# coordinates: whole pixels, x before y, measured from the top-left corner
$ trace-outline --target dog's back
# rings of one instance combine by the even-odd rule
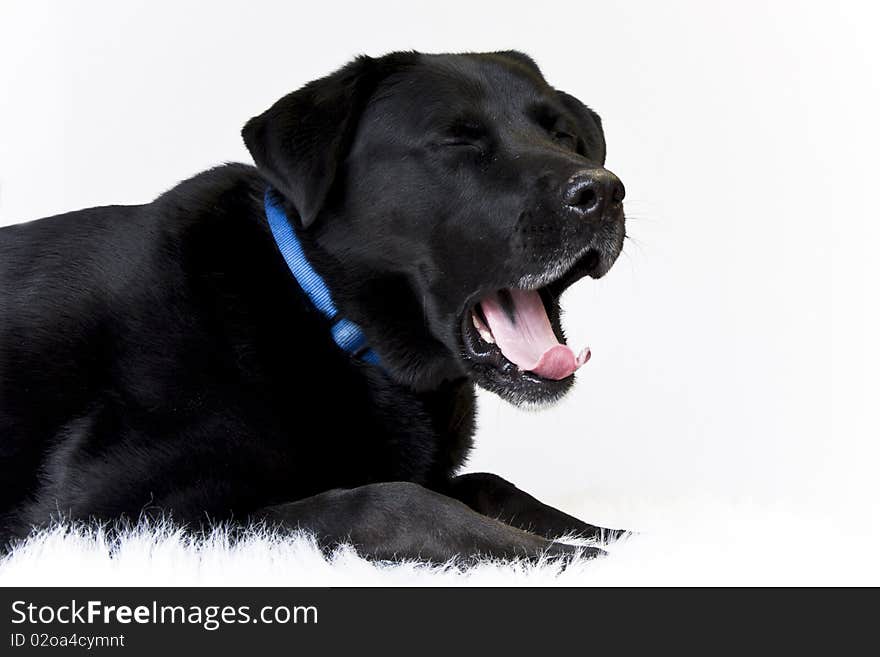
[[[137,248],[137,240],[123,237],[139,233],[139,206],[110,206],[73,212],[2,229],[0,233],[0,419],[0,469],[5,484],[0,488],[0,514],[20,504],[24,495],[33,490],[43,455],[51,449],[51,442],[67,422],[85,412],[84,406],[100,376],[100,363],[110,345],[108,321],[119,306],[113,299],[137,273],[131,268],[131,249]]]
[[[204,362],[192,363],[211,347],[211,338],[198,330],[198,310],[192,285],[199,265],[184,252],[210,246],[203,243],[206,224],[224,222],[224,213],[215,208],[219,194],[243,186],[236,198],[248,201],[255,176],[251,167],[227,166],[201,174],[146,205],[90,208],[0,229],[0,479],[0,528],[5,514],[18,513],[38,496],[51,470],[65,470],[60,460],[105,447],[82,443],[83,438],[114,434],[115,409],[166,409],[170,397],[188,383],[186,372],[205,371]],[[65,482],[69,494],[84,482]],[[237,207],[240,224],[248,221]]]

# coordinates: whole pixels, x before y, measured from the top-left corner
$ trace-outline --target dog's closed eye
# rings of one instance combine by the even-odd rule
[[[579,140],[576,136],[564,131],[556,130],[551,133],[554,140],[561,146],[575,152],[579,152]]]
[[[442,146],[470,148],[478,151],[482,153],[487,149],[489,139],[489,135],[488,131],[483,124],[474,120],[467,119],[454,121],[446,130],[443,137],[439,142]]]
[[[532,107],[530,111],[533,120],[561,147],[581,155],[585,154],[585,145],[583,141],[565,118],[561,116],[559,112],[544,104],[539,104]]]
[[[461,147],[470,148],[482,152],[483,148],[482,144],[478,141],[453,137],[444,140],[440,142],[440,145],[451,147]]]

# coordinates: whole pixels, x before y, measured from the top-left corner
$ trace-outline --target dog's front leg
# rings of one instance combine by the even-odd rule
[[[582,538],[602,540],[613,540],[625,532],[618,530],[611,530],[591,525],[559,510],[543,503],[499,476],[487,473],[470,473],[452,478],[444,492],[483,515],[498,519],[508,524],[551,539],[569,535],[575,535]]]
[[[582,548],[553,542],[475,512],[457,500],[409,482],[391,482],[366,485],[351,489],[337,489],[295,502],[266,508],[255,514],[255,518],[286,529],[302,529],[315,533],[323,548],[331,548],[350,542],[363,556],[387,560],[417,559],[440,563],[455,559],[471,561],[480,557],[537,559],[543,557],[597,556],[603,552],[595,548]]]

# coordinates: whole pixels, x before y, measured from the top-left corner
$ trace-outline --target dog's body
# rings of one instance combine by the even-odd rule
[[[597,529],[544,505],[492,474],[455,476],[468,454],[474,428],[474,381],[514,400],[545,401],[564,393],[572,375],[544,378],[519,369],[470,334],[471,309],[487,293],[539,279],[549,318],[560,337],[556,299],[564,287],[585,274],[602,275],[616,257],[623,232],[622,188],[603,171],[604,143],[597,117],[576,101],[547,87],[531,60],[517,54],[426,56],[406,52],[375,60],[363,58],[287,97],[247,125],[244,135],[258,166],[226,165],[191,178],[147,205],[94,208],[3,229],[0,235],[0,527],[4,539],[18,537],[55,516],[110,519],[157,512],[197,527],[203,520],[260,520],[313,530],[330,546],[349,539],[368,555],[446,559],[459,555],[528,556],[569,553],[571,548],[545,539],[567,533],[596,534]],[[382,363],[368,364],[334,344],[329,320],[319,312],[289,269],[267,224],[264,197],[268,186],[276,189],[309,260],[328,286],[341,313],[360,325]],[[575,147],[541,143],[525,131],[514,99],[525,90],[562,116],[546,118],[535,108],[532,124],[564,120]],[[562,183],[564,219],[533,218]],[[450,139],[420,141],[432,112]],[[482,224],[456,206],[476,203],[494,217]],[[601,212],[582,202],[586,190],[602,202]],[[495,121],[483,133],[468,122]],[[480,186],[488,181],[498,198],[491,200]],[[506,158],[525,171],[501,166]],[[537,184],[525,184],[529,166]]]

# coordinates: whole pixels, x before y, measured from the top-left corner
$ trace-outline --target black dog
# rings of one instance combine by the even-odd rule
[[[456,475],[473,443],[475,383],[515,403],[545,404],[565,394],[586,357],[564,346],[557,297],[578,278],[603,276],[618,256],[624,238],[623,185],[603,167],[606,150],[599,117],[579,101],[549,86],[532,60],[519,52],[431,56],[413,52],[359,58],[326,78],[308,84],[247,123],[242,133],[257,168],[233,163],[199,174],[146,205],[91,208],[1,230],[0,245],[0,529],[6,542],[55,517],[113,519],[161,513],[198,528],[204,520],[263,521],[313,530],[328,547],[349,540],[364,554],[380,558],[528,557],[571,554],[575,548],[548,540],[570,532],[593,537],[601,530],[547,506],[495,475]]]

